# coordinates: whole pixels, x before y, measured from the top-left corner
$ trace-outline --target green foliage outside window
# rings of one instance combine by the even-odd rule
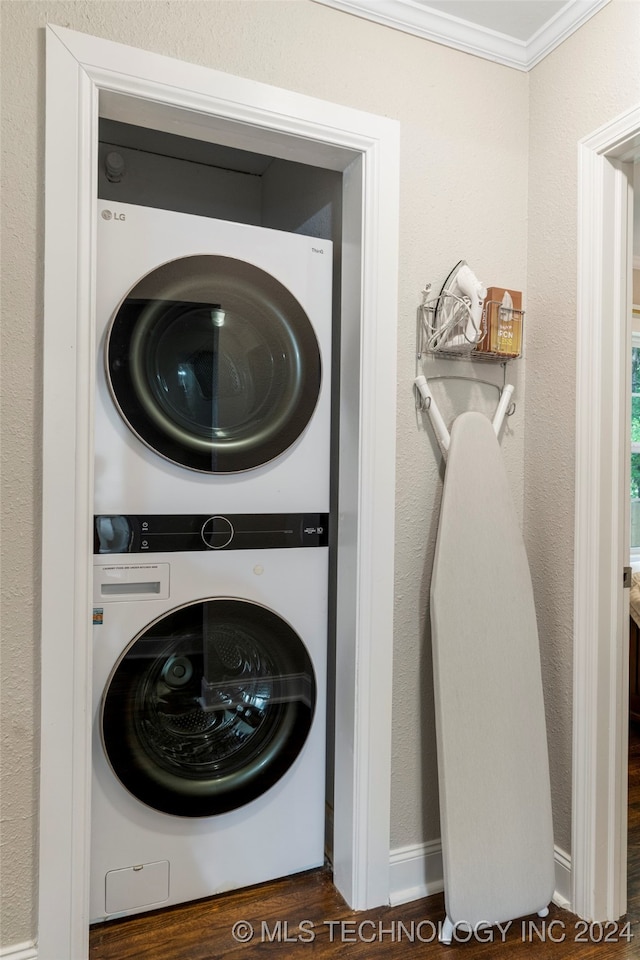
[[[631,444],[640,444],[640,348],[634,347],[632,351],[632,411]],[[631,453],[631,499],[640,499],[640,453]]]

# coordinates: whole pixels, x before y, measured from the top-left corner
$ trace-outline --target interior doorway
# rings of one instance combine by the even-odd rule
[[[629,561],[629,451],[630,437],[631,241],[633,184],[633,161],[640,147],[640,110],[639,106],[600,128],[579,144],[578,299],[576,409],[576,501],[574,595],[574,711],[572,848],[573,910],[589,920],[617,920],[626,910],[627,882],[627,799],[629,663],[628,640],[629,601],[622,574]]]
[[[630,559],[632,574],[630,597],[629,644],[629,718],[627,856],[627,915],[632,922],[640,920],[640,156],[636,155],[633,164],[633,196],[631,318],[632,333],[631,350],[631,402],[632,406],[631,437]]]

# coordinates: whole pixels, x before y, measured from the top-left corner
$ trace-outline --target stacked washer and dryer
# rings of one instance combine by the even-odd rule
[[[326,674],[330,454],[331,242],[273,230],[129,204],[98,201],[97,384],[95,409],[94,683],[91,879],[91,918],[93,922],[199,898],[318,866],[324,855]]]

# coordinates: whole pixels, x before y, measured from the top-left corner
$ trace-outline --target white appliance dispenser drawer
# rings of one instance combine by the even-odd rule
[[[124,601],[152,599],[165,599],[169,598],[170,565],[167,563],[151,564],[130,564],[94,565],[94,602]]]

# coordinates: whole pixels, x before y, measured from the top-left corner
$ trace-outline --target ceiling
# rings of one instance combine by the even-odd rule
[[[321,3],[364,18],[521,70],[529,70],[606,4],[610,0],[316,0]]]

